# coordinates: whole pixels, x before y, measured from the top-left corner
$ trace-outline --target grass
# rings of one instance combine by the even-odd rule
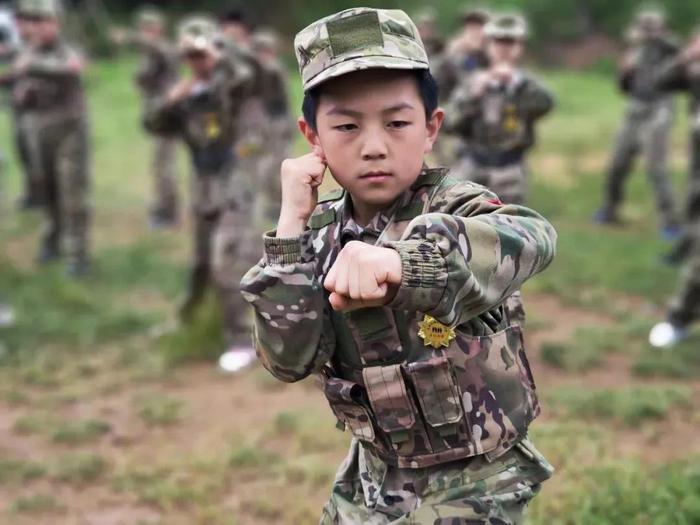
[[[568,417],[593,420],[608,419],[618,420],[629,426],[634,426],[649,420],[663,420],[672,409],[686,409],[691,406],[692,393],[689,388],[681,386],[656,386],[615,389],[586,390],[567,388],[555,391],[548,396],[549,403],[556,408],[563,408]]]
[[[165,331],[183,294],[191,240],[186,222],[178,231],[153,234],[145,223],[149,198],[148,143],[139,133],[139,108],[130,84],[132,60],[95,65],[89,81],[94,146],[95,274],[84,282],[66,281],[61,265],[38,269],[32,262],[41,221],[39,215],[0,211],[0,295],[13,303],[19,321],[0,335],[0,409],[11,419],[0,434],[4,449],[41,447],[41,459],[0,458],[0,498],[9,510],[43,523],[79,522],[81,512],[96,505],[88,488],[101,491],[117,505],[143,504],[158,514],[157,523],[315,523],[329,491],[333,475],[348,446],[348,435],[337,431],[326,406],[314,402],[320,395],[310,384],[285,386],[260,368],[238,377],[206,376],[208,382],[228,381],[215,395],[227,396],[227,410],[209,413],[184,395],[191,377],[208,387],[198,363],[210,363],[222,352],[221,320],[211,297],[192,324]],[[558,109],[539,129],[539,145],[531,160],[531,205],[553,221],[559,233],[558,257],[548,270],[526,285],[527,289],[557,296],[564,304],[598,312],[607,324],[579,327],[568,340],[543,346],[541,358],[562,370],[555,388],[535,369],[546,417],[532,425],[531,437],[559,472],[532,505],[530,524],[689,524],[698,522],[698,459],[688,456],[683,463],[648,464],[619,456],[630,433],[664,436],[669,413],[697,420],[693,391],[700,372],[697,338],[671,353],[650,352],[645,336],[677,285],[677,270],[657,265],[657,256],[667,247],[657,237],[652,201],[646,180],[639,169],[630,180],[622,228],[602,229],[589,223],[599,203],[606,158],[623,109],[610,78],[598,73],[546,72],[546,81],[558,96]],[[577,374],[602,369],[613,352],[630,362],[633,378],[621,369],[620,384],[606,389],[581,384]],[[682,185],[683,117],[674,135],[673,181]],[[534,311],[527,330],[554,330],[561,319]],[[9,194],[16,196],[19,178],[14,161],[8,169]],[[9,145],[7,115],[0,115],[0,140]],[[650,457],[682,456],[684,451],[654,450]],[[674,378],[672,386],[648,382],[656,376]],[[294,106],[299,107],[300,89],[293,79]],[[183,180],[187,159],[183,150],[178,161]],[[103,439],[112,429],[122,440]],[[57,485],[53,497],[43,485]],[[300,140],[294,151],[306,152]]]

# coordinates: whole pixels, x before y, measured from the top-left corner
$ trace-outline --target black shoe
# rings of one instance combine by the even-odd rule
[[[40,204],[39,199],[31,196],[25,196],[17,200],[17,208],[21,211],[27,211],[39,208]]]
[[[618,218],[616,213],[605,207],[603,207],[596,211],[593,217],[593,223],[600,225],[609,225],[620,224],[619,218]]]
[[[155,212],[150,214],[149,221],[149,225],[152,230],[162,230],[173,229],[177,227],[178,223],[177,219],[173,214]]]
[[[41,265],[47,265],[52,263],[60,259],[61,255],[60,251],[57,246],[52,243],[43,243],[36,258],[36,262]]]
[[[68,277],[75,279],[80,279],[84,277],[90,273],[90,264],[88,260],[84,259],[80,259],[69,262],[66,268],[66,273]]]

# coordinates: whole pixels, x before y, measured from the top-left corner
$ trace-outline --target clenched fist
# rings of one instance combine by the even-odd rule
[[[331,293],[329,300],[333,309],[337,311],[345,311],[368,307],[379,306],[386,304],[392,299],[402,278],[402,265],[399,253],[393,249],[375,246],[358,241],[351,241],[342,249],[324,281],[324,287]]]
[[[304,231],[307,222],[316,207],[318,199],[318,188],[323,181],[323,177],[327,166],[325,160],[319,151],[315,151],[297,158],[284,160],[281,166],[281,177],[282,199],[280,217],[277,229],[277,237],[291,237],[299,235]]]

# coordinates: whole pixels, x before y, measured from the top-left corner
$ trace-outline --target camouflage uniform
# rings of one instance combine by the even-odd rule
[[[684,327],[700,317],[700,60],[696,59],[688,62],[679,56],[668,61],[659,71],[655,85],[662,90],[676,90],[688,92],[690,96],[690,160],[687,193],[686,221],[684,235],[679,247],[679,253],[689,259],[683,273],[681,290],[678,296],[673,300],[670,315],[671,324]],[[700,38],[700,31],[698,31],[696,38]]]
[[[137,34],[129,35],[128,41],[140,50],[140,64],[134,79],[136,85],[140,91],[142,99],[143,115],[147,114],[151,106],[157,103],[159,97],[168,92],[177,80],[179,64],[174,46],[164,38],[156,41]],[[176,167],[177,137],[167,134],[153,134],[153,152],[151,167],[153,179],[153,202],[151,208],[151,215],[155,223],[171,223],[177,221],[178,209],[178,200]],[[164,19],[158,11],[149,8],[141,10],[136,20],[139,25],[151,23],[164,26]]]
[[[172,102],[164,98],[150,108],[145,121],[147,128],[154,133],[178,134],[190,149],[193,169],[191,184],[194,224],[194,254],[187,297],[181,314],[187,319],[202,300],[209,282],[213,278],[222,309],[228,341],[233,341],[247,333],[245,307],[238,291],[240,277],[251,259],[255,259],[253,245],[254,233],[250,225],[253,190],[249,179],[238,166],[233,147],[238,133],[238,120],[249,77],[241,73],[229,59],[221,57],[209,82],[197,82],[186,99]],[[194,18],[184,22],[181,28],[181,41],[187,45],[202,46],[198,51],[213,50],[215,25],[207,19]]]
[[[535,144],[535,123],[553,108],[553,99],[550,93],[536,80],[523,71],[516,70],[514,77],[508,85],[491,82],[483,93],[475,93],[473,87],[473,76],[456,90],[446,109],[446,129],[459,135],[464,143],[462,156],[456,169],[457,176],[486,186],[497,194],[503,202],[521,204],[525,201],[527,189],[527,170],[525,160],[526,153]],[[524,20],[515,17],[502,16],[487,24],[487,35],[491,38],[504,38],[523,39],[525,35]]]
[[[655,88],[653,80],[660,66],[677,52],[678,45],[666,37],[647,38],[642,35],[649,25],[663,23],[656,18],[661,14],[643,13],[633,29],[634,39],[628,55],[632,61],[630,67],[623,68],[619,76],[620,89],[630,98],[622,127],[618,134],[607,175],[603,205],[598,216],[599,222],[613,222],[617,220],[617,211],[624,197],[624,185],[636,156],[642,151],[646,159],[648,176],[655,195],[657,209],[662,228],[673,228],[678,226],[673,189],[667,172],[668,142],[673,119],[673,109],[672,98]]]
[[[256,309],[255,346],[263,365],[277,378],[291,383],[316,372],[340,428],[349,430],[354,438],[350,454],[340,470],[321,523],[444,523],[467,522],[518,523],[527,504],[552,469],[525,439],[528,426],[540,410],[519,327],[509,323],[502,301],[552,261],[557,236],[549,223],[530,209],[503,204],[483,187],[451,178],[445,169],[425,169],[407,191],[363,228],[352,219],[351,197],[341,190],[321,199],[302,236],[278,239],[273,232],[264,236],[264,257],[242,280],[243,295]],[[295,45],[306,90],[328,79],[365,68],[427,68],[427,58],[410,19],[401,11],[358,8],[345,11],[315,23],[297,35]],[[340,313],[331,309],[322,283],[342,247],[352,239],[393,249],[401,256],[404,277],[393,300],[385,306]]]
[[[286,68],[277,60],[267,61],[260,60],[261,91],[260,97],[264,111],[264,122],[262,128],[265,147],[261,149],[256,176],[256,210],[258,214],[257,223],[274,224],[279,217],[281,198],[281,187],[279,174],[281,162],[288,156],[292,140],[293,122],[289,105]],[[253,36],[253,51],[263,50],[272,51],[277,47],[276,38],[271,33],[259,32]]]
[[[30,159],[34,167],[42,176],[42,198],[48,221],[39,258],[44,262],[58,257],[63,243],[71,273],[80,274],[88,268],[88,236],[90,213],[89,196],[90,186],[87,108],[81,76],[73,65],[81,61],[80,55],[64,41],[60,39],[43,47],[32,46],[24,56],[23,70],[14,87],[14,95],[24,115],[33,129]],[[60,15],[60,7],[55,0],[26,0],[20,3],[20,11],[27,16],[56,17]]]

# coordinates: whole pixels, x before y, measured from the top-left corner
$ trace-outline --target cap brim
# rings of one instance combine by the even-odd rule
[[[303,88],[305,92],[329,80],[358,71],[373,69],[404,70],[424,70],[429,69],[429,64],[426,62],[399,57],[377,56],[360,56],[332,65],[305,82]]]

